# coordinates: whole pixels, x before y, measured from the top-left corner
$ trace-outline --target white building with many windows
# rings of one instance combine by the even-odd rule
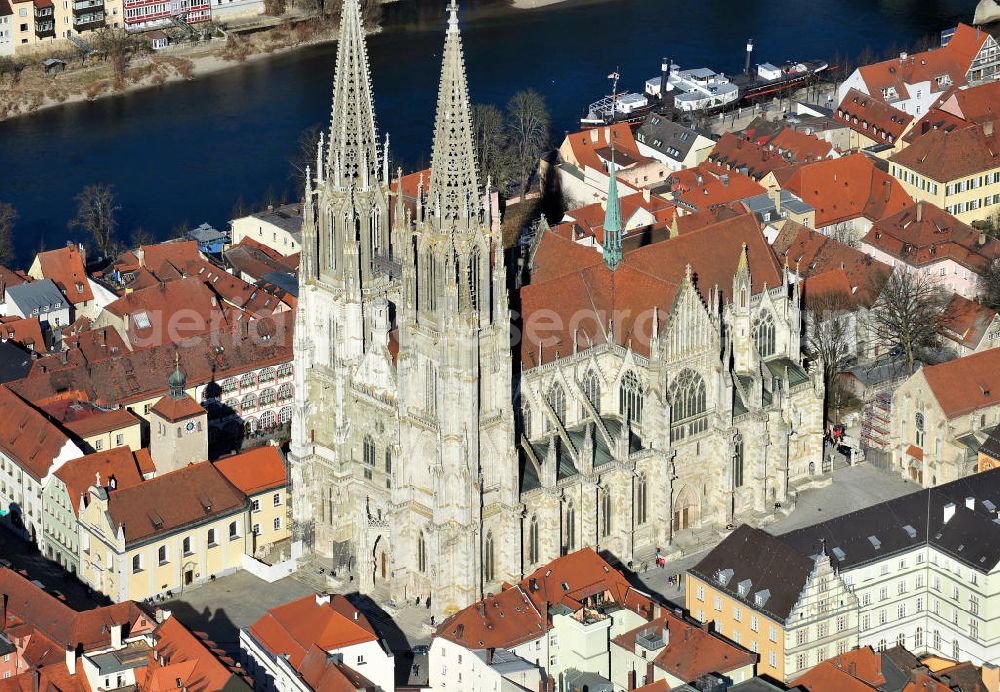
[[[898,644],[917,654],[928,653],[979,664],[1000,660],[1000,522],[1000,468],[927,489],[779,537],[807,556],[825,549],[842,579],[859,600],[859,645],[882,649]]]

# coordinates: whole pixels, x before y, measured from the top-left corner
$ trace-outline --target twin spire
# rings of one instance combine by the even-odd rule
[[[342,10],[327,157],[324,177],[331,180],[337,188],[353,187],[363,189],[376,185],[378,178],[380,156],[364,30],[359,0],[344,0]]]
[[[443,228],[464,230],[471,214],[475,214],[480,206],[475,153],[473,145],[471,111],[461,38],[458,21],[456,0],[451,0],[448,9],[449,16],[443,53],[443,64],[439,90],[431,165],[431,177],[429,191],[432,207],[440,219]]]

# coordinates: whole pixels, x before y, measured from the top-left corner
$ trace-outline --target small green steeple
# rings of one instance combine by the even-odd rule
[[[168,379],[168,383],[171,398],[178,399],[182,398],[187,395],[185,391],[186,383],[186,378],[179,366],[179,354],[175,354],[175,369]]]
[[[608,197],[604,224],[603,257],[607,266],[614,271],[622,259],[622,218],[620,201],[618,195],[615,166],[613,156],[609,166],[609,180]]]

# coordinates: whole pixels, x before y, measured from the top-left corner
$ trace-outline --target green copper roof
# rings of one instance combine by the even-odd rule
[[[622,218],[620,201],[618,195],[617,182],[614,161],[609,162],[609,184],[604,227],[603,257],[606,264],[611,270],[615,269],[622,259]]]

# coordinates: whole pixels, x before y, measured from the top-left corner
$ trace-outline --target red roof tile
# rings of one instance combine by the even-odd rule
[[[948,338],[970,349],[976,349],[982,341],[990,327],[997,318],[997,312],[977,302],[973,301],[958,294],[953,294],[943,316],[943,335]]]
[[[942,183],[1000,168],[1000,134],[992,121],[979,125],[970,125],[953,129],[931,129],[914,137],[909,146],[890,156],[889,160],[938,182]]]
[[[201,640],[174,617],[169,617],[155,629],[155,657],[151,656],[143,679],[137,675],[141,692],[174,692],[179,688],[194,692],[213,692],[224,689],[233,678],[239,678],[249,684],[249,679],[230,661],[223,659],[212,650],[216,648],[213,642]]]
[[[206,410],[190,396],[186,394],[175,398],[171,393],[160,399],[151,407],[151,411],[171,422],[176,422],[197,416],[207,414]]]
[[[316,595],[309,595],[302,598],[271,609],[250,627],[251,633],[271,652],[277,654],[287,654],[293,667],[298,669],[309,651],[314,645],[325,651],[378,640],[377,636],[365,617],[344,596],[334,595],[329,597],[329,601],[320,603]]]
[[[815,227],[820,228],[840,222],[862,217],[874,221],[897,212],[912,203],[912,199],[895,179],[875,167],[872,161],[864,154],[856,153],[837,158],[801,165],[783,173],[779,180],[784,188],[789,190],[815,209]]]
[[[79,512],[81,498],[86,501],[88,488],[96,484],[99,475],[101,485],[111,493],[138,485],[143,481],[143,475],[135,455],[129,448],[123,446],[104,451],[96,452],[70,461],[63,465],[55,474],[66,486],[74,514]],[[109,489],[114,478],[115,490]]]
[[[0,419],[6,423],[0,433],[0,449],[26,472],[39,482],[50,472],[53,461],[69,446],[79,456],[79,451],[66,435],[43,415],[26,403],[4,385],[0,390]]]
[[[609,148],[612,143],[615,149],[616,163],[620,156],[623,162],[627,159],[638,162],[651,160],[640,153],[631,128],[628,124],[621,123],[605,127],[601,127],[569,134],[566,138],[577,165],[598,170],[606,170],[605,161],[610,158]],[[623,165],[619,168],[627,168],[627,165]]]
[[[675,198],[695,210],[700,211],[712,208],[713,206],[726,204],[765,193],[765,189],[751,178],[735,171],[717,174],[710,165],[702,164],[697,167],[674,172],[670,177],[671,188]]]
[[[856,132],[879,143],[893,144],[902,135],[913,120],[913,116],[890,105],[879,99],[853,88],[848,91],[834,115],[837,120],[842,121]]]
[[[922,372],[939,404],[949,420],[981,408],[995,406],[1000,402],[1000,349],[992,349],[936,365],[924,367]]]
[[[249,496],[262,491],[286,486],[288,481],[286,465],[277,446],[265,445],[215,461],[216,468],[236,487]]]
[[[76,244],[69,244],[56,250],[41,252],[37,256],[42,276],[52,280],[62,291],[71,304],[76,305],[94,300],[94,296],[89,281],[85,266],[85,258]],[[52,6],[49,1],[47,6]]]
[[[38,317],[21,318],[14,316],[0,317],[0,339],[13,341],[19,343],[29,350],[39,354],[44,354],[47,349]]]
[[[62,418],[63,425],[69,431],[83,438],[102,433],[114,431],[140,424],[140,419],[126,408],[103,410],[92,407],[88,404],[85,409],[86,414],[78,416],[70,413]],[[52,414],[52,408],[48,406],[43,408],[48,413]],[[68,406],[66,412],[72,411]]]

